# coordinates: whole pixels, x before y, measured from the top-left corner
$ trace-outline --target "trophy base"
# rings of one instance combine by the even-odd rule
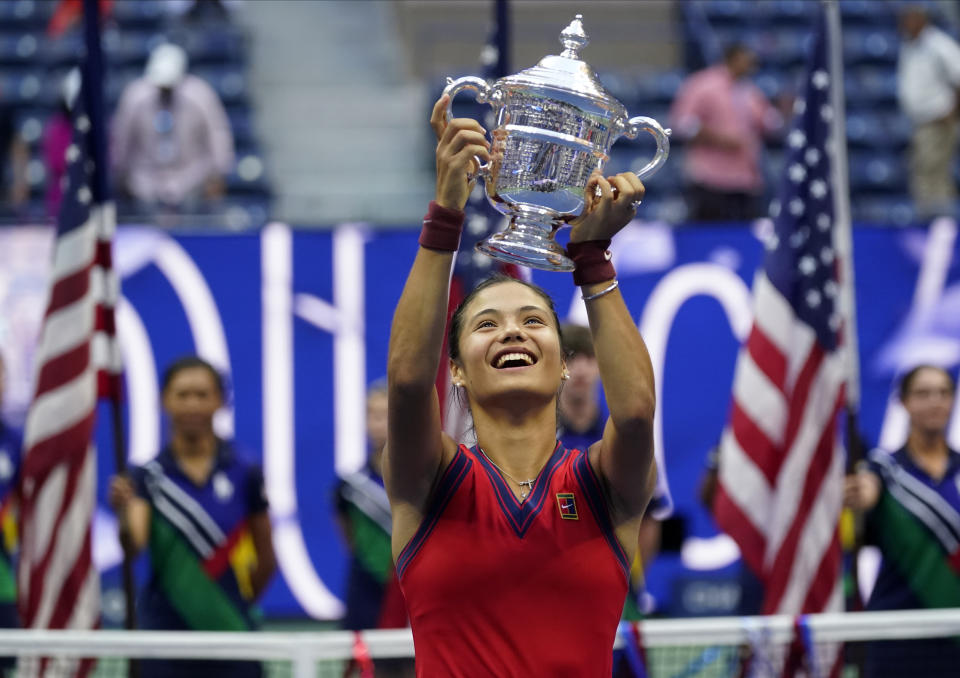
[[[502,262],[521,265],[548,271],[573,271],[575,266],[572,260],[568,258],[564,250],[553,238],[553,232],[557,229],[549,223],[531,222],[522,217],[514,217],[506,230],[492,235],[477,244],[476,249],[484,254]]]

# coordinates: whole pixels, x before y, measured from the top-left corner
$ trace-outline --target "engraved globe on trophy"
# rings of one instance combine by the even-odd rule
[[[560,35],[563,53],[544,57],[536,66],[488,84],[483,79],[470,76],[448,81],[444,93],[450,96],[446,118],[452,118],[451,108],[453,97],[462,90],[474,90],[478,101],[493,106],[496,124],[492,132],[492,161],[479,169],[487,196],[496,209],[510,218],[507,228],[477,244],[478,250],[498,260],[554,271],[573,271],[574,265],[554,238],[557,230],[581,214],[585,204],[585,188],[593,170],[602,169],[609,158],[609,149],[621,135],[634,140],[642,130],[651,133],[657,142],[656,156],[636,173],[640,179],[654,174],[668,158],[670,130],[664,130],[655,119],[640,116],[629,118],[623,105],[605,90],[591,67],[580,59],[579,51],[589,42],[582,25],[582,15],[578,15]]]

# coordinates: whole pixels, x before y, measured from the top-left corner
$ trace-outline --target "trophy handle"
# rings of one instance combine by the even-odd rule
[[[643,116],[637,116],[627,121],[625,136],[630,139],[636,139],[640,131],[648,131],[657,141],[657,150],[654,158],[639,170],[635,172],[638,178],[643,179],[657,172],[667,160],[670,149],[669,137],[671,133],[671,129],[665,129],[654,119]]]
[[[446,108],[446,122],[453,120],[452,107],[453,100],[457,93],[464,90],[471,90],[475,92],[478,103],[485,103],[492,106],[492,94],[493,88],[482,78],[471,76],[467,76],[456,79],[447,78],[447,84],[442,94],[450,96]],[[483,164],[480,158],[476,158],[479,168],[476,176],[481,176],[485,178],[489,175],[490,163]]]

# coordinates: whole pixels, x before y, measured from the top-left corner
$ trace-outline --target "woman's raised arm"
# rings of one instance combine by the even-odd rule
[[[464,216],[462,211],[471,190],[470,175],[476,168],[476,157],[489,161],[489,144],[479,123],[468,119],[445,120],[447,97],[442,97],[434,106],[431,124],[437,136],[437,190],[424,221],[419,248],[396,309],[391,330],[388,359],[388,440],[384,458],[384,475],[394,514],[394,544],[402,547],[412,534],[404,534],[411,524],[415,531],[436,477],[444,465],[444,454],[451,458],[457,446],[441,432],[439,401],[435,386],[441,355],[448,309],[449,284],[453,260],[457,249]]]
[[[653,444],[653,424],[655,409],[654,375],[648,352],[635,323],[622,298],[607,249],[611,238],[634,217],[636,203],[644,194],[643,186],[634,174],[628,172],[606,179],[595,174],[587,188],[587,194],[593,197],[595,185],[600,193],[584,216],[574,224],[568,252],[576,263],[575,281],[580,287],[586,306],[601,378],[610,414],[601,441],[591,446],[591,462],[604,479],[613,516],[616,523],[636,522],[637,526],[654,488],[656,480]],[[626,545],[635,546],[635,533],[632,539],[620,538]],[[635,532],[632,525],[626,532]]]

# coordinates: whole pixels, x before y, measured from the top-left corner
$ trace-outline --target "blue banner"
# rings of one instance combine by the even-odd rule
[[[183,354],[198,352],[226,373],[231,393],[229,406],[217,416],[217,430],[263,463],[280,571],[261,602],[266,616],[335,618],[340,613],[347,555],[331,509],[336,474],[357,468],[365,461],[364,394],[366,384],[384,375],[391,317],[417,246],[413,230],[373,230],[348,224],[331,231],[293,230],[275,223],[254,234],[178,234],[128,227],[119,232],[114,257],[123,284],[117,319],[126,368],[127,426],[131,463],[147,462],[166,438],[166,423],[160,418],[159,375],[165,365]],[[659,611],[675,614],[726,612],[736,597],[728,588],[704,588],[704,583],[731,571],[737,553],[721,538],[697,496],[707,452],[716,443],[727,419],[736,353],[751,321],[750,284],[763,255],[762,232],[744,226],[688,229],[636,223],[614,240],[614,255],[623,294],[647,342],[659,381],[657,437],[663,484],[687,532],[683,552],[663,553],[649,570],[648,587]],[[854,232],[862,393],[861,424],[869,442],[895,446],[906,437],[904,413],[890,400],[892,379],[904,368],[920,360],[956,367],[960,360],[960,270],[954,222],[944,220],[927,230],[893,230],[860,226]],[[15,419],[29,398],[31,309],[44,288],[43,244],[50,236],[43,229],[13,229],[0,234],[0,319],[0,345],[11,371],[5,413]],[[120,559],[105,494],[112,468],[111,439],[105,416],[100,418],[100,507],[97,520],[97,563],[109,571]],[[585,322],[585,312],[569,275],[535,271],[532,279],[553,294],[561,316]],[[118,594],[107,587],[103,596],[108,621]],[[954,417],[949,440],[960,445],[960,417]]]

